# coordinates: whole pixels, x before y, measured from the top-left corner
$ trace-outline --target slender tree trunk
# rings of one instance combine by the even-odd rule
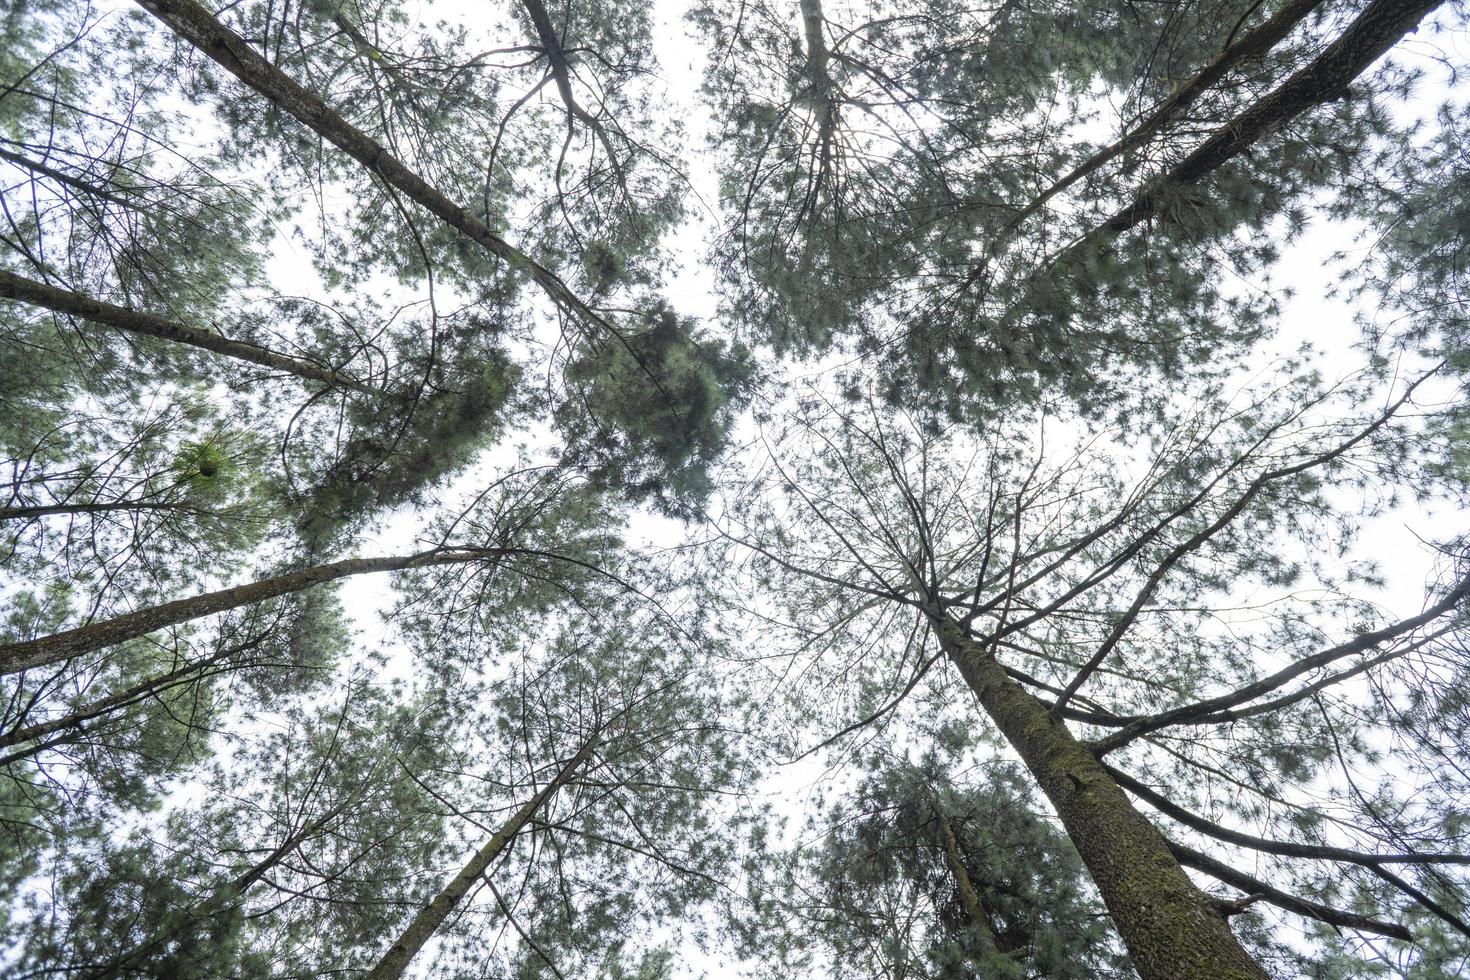
[[[0,522],[15,520],[29,520],[42,517],[125,511],[164,510],[179,508],[180,504],[172,502],[127,500],[106,503],[41,505],[0,508]]]
[[[522,5],[531,20],[539,42],[547,57],[552,76],[559,94],[570,117],[581,122],[590,128],[607,153],[611,165],[618,168],[618,155],[605,126],[578,102],[572,87],[572,70],[564,47],[549,13],[541,0],[521,0]],[[621,182],[621,168],[618,175]]]
[[[1141,123],[1118,140],[1094,154],[1044,191],[1008,222],[998,238],[1003,239],[1055,196],[1119,156],[1143,146],[1168,123],[1182,114],[1206,91],[1244,61],[1265,55],[1309,15],[1322,4],[1324,0],[1291,0],[1266,21],[1240,39],[1229,43],[1216,58],[1183,83]]]
[[[595,737],[586,742],[575,756],[565,764],[553,779],[511,817],[475,854],[461,870],[427,906],[420,910],[401,935],[366,976],[365,980],[393,980],[402,976],[412,959],[433,936],[521,829],[590,757],[596,744]]]
[[[38,740],[55,733],[75,729],[75,738],[83,733],[86,723],[136,703],[151,694],[157,694],[182,684],[191,682],[208,669],[259,641],[255,640],[245,644],[234,645],[201,660],[190,663],[164,674],[156,676],[91,702],[66,715],[25,727],[17,727],[0,735],[0,747]],[[0,767],[57,743],[53,740],[0,758]]]
[[[560,39],[550,15],[541,0],[521,0],[522,6],[530,18],[540,44],[547,57],[552,76],[562,100],[568,111],[576,118],[596,127],[598,123],[578,104],[571,86],[571,69]]]
[[[40,176],[48,177],[76,191],[131,209],[138,209],[139,202],[126,200],[124,188],[105,188],[81,179],[64,171],[49,166],[43,162],[32,160],[19,154],[0,148],[0,158]]]
[[[947,655],[956,665],[985,710],[1022,759],[1054,807],[1091,874],[1143,980],[1261,980],[1268,975],[1240,946],[1217,902],[1193,884],[1157,829],[1138,811],[1101,764],[1042,703],[1013,681],[989,651],[965,635],[957,625],[940,615],[934,625]]]
[[[369,394],[373,393],[370,387],[327,368],[253,344],[229,339],[209,331],[181,324],[153,314],[129,309],[0,270],[0,298],[12,299],[137,335],[149,336],[197,348],[332,386]]]
[[[234,587],[165,603],[42,638],[0,647],[0,676],[52,664],[202,617],[290,594],[314,586],[353,575],[482,560],[500,553],[495,549],[480,551],[429,552],[417,555],[351,559],[306,568]]]
[[[359,162],[366,169],[440,219],[515,268],[525,271],[554,302],[591,324],[606,324],[555,274],[494,233],[489,226],[435,188],[367,134],[359,130],[312,93],[263,58],[246,40],[221,23],[195,0],[138,0],[138,4],[177,34],[265,98]]]
[[[1372,0],[1342,34],[1316,59],[1222,126],[1190,154],[1143,189],[1129,205],[1081,235],[1047,264],[1051,269],[1076,256],[1106,247],[1112,240],[1158,214],[1179,188],[1198,182],[1304,112],[1347,94],[1349,85],[1401,39],[1415,30],[1423,18],[1445,0]],[[981,262],[968,274],[967,285],[977,282],[984,273],[987,263]],[[1005,316],[1009,317],[1027,304],[1016,303]]]
[[[955,879],[960,896],[969,918],[981,952],[981,959],[1000,955],[998,943],[990,918],[965,866],[956,833],[948,817],[936,803],[934,811],[939,822],[948,866]]]
[[[1266,900],[1280,907],[1337,927],[1376,933],[1405,942],[1414,942],[1414,937],[1410,930],[1401,924],[1373,918],[1369,916],[1345,911],[1320,903],[1306,900],[1281,890],[1215,858],[1171,841],[1169,847],[1183,865],[1195,868],[1245,893],[1246,897],[1241,903],[1248,902],[1253,898]]]
[[[182,501],[153,501],[130,499],[113,501],[90,503],[38,505],[0,508],[0,522],[16,520],[29,520],[46,517],[117,512],[160,511],[192,509]]]
[[[246,891],[284,860],[304,841],[323,827],[346,808],[349,802],[343,800],[296,833],[291,835],[275,850],[240,875],[218,887],[210,896],[193,906],[177,908],[166,917],[163,925],[150,936],[105,965],[86,975],[85,980],[111,980],[136,974],[136,967],[155,950],[172,939],[196,927],[200,923],[230,909],[242,898]]]

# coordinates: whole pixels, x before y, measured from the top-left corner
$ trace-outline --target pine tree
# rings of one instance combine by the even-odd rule
[[[1364,509],[1391,492],[1463,494],[1437,471],[1444,450],[1403,418],[1422,378],[1370,413],[1352,409],[1362,392],[1321,390],[1309,376],[1238,397],[1194,391],[1172,424],[1132,447],[1141,457],[1135,472],[1116,468],[1128,446],[1107,446],[1103,435],[1058,450],[1017,424],[979,440],[963,428],[814,392],[774,429],[769,459],[745,463],[751,480],[732,497],[726,540],[752,555],[755,582],[783,597],[799,677],[845,677],[847,689],[793,692],[797,708],[836,728],[831,743],[887,720],[920,685],[962,683],[1047,796],[1093,879],[1142,976],[1261,975],[1229,927],[1229,918],[1261,900],[1320,922],[1408,941],[1412,933],[1394,917],[1413,903],[1467,937],[1457,777],[1434,733],[1459,699],[1452,691],[1463,668],[1455,639],[1470,588],[1461,541],[1443,541],[1443,570],[1422,610],[1391,618],[1354,593],[1368,567],[1337,567],[1330,556],[1353,536],[1354,509],[1327,496],[1357,493]],[[1207,852],[1221,844],[1288,861],[1298,893]],[[1244,893],[1241,902],[1202,892],[1185,867]],[[1258,594],[1256,624],[1239,623],[1229,595]],[[1342,786],[1330,808],[1313,800],[1316,779]],[[1396,767],[1384,771],[1380,742],[1394,745]],[[1394,693],[1411,676],[1412,699]]]
[[[804,826],[801,846],[788,855],[765,856],[752,876],[760,889],[750,902],[756,912],[742,933],[751,945],[768,949],[775,943],[786,956],[764,955],[771,975],[887,976],[1088,977],[1127,976],[1083,882],[1083,866],[1064,836],[1038,815],[1022,775],[1002,765],[977,766],[958,784],[946,770],[961,763],[953,754],[930,749],[917,761],[874,751],[857,786]]]

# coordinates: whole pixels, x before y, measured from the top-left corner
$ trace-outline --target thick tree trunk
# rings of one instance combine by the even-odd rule
[[[830,86],[828,67],[830,55],[824,36],[825,20],[820,0],[800,0],[800,9],[807,52],[807,68],[817,85]]]
[[[230,588],[177,600],[37,639],[0,647],[0,676],[55,663],[148,634],[156,630],[300,591],[307,588],[353,575],[480,560],[498,553],[492,550],[467,552],[457,551],[401,556],[351,559],[315,566]]]
[[[1351,83],[1407,34],[1413,31],[1427,14],[1442,4],[1444,0],[1372,0],[1352,23],[1319,57],[1225,125],[1123,210],[1087,237],[1114,237],[1155,215],[1175,186],[1196,182],[1307,110],[1345,96]]]
[[[525,271],[556,304],[570,311],[585,322],[602,326],[606,324],[555,274],[494,233],[489,226],[435,188],[367,134],[360,131],[322,101],[262,57],[246,40],[222,24],[194,0],[137,0],[142,7],[177,34],[265,98],[359,162],[365,168],[447,224],[519,270]]]
[[[522,828],[592,755],[596,742],[596,737],[588,740],[571,760],[565,764],[553,779],[511,817],[475,854],[462,869],[427,906],[420,910],[401,935],[366,976],[365,980],[393,980],[402,976],[412,959],[433,936]]]
[[[324,367],[245,342],[233,340],[205,330],[181,324],[153,314],[129,309],[0,270],[0,298],[12,299],[133,334],[153,337],[190,346],[329,385],[368,394],[374,393],[368,386]]]
[[[1000,952],[993,926],[965,865],[954,828],[945,813],[936,805],[934,811],[940,826],[947,863],[955,879],[958,891],[971,923],[982,957],[997,956]]]
[[[992,655],[946,618],[934,624],[947,655],[954,662],[988,714],[1024,762],[1056,810],[1090,872],[1143,980],[1260,980],[1267,975],[1239,944],[1217,902],[1193,884],[1159,832],[1134,806],[1101,764],[1042,703],[1012,680]]]
[[[1194,102],[1227,74],[1245,61],[1266,55],[1313,11],[1322,5],[1323,0],[1291,0],[1284,7],[1244,37],[1227,45],[1215,59],[1183,83],[1140,124],[1113,143],[1094,154],[1044,191],[1007,223],[1001,234],[1002,239],[1055,196],[1123,154],[1142,147],[1169,123],[1184,113]]]

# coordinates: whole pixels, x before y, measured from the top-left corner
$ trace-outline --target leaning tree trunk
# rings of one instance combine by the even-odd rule
[[[980,960],[1000,954],[997,938],[990,919],[965,865],[956,833],[949,819],[936,802],[934,812],[939,822],[944,844],[946,861],[955,880],[958,892],[969,919],[981,953]]]
[[[209,897],[196,905],[174,907],[165,914],[163,924],[146,939],[130,948],[111,961],[85,975],[85,980],[111,980],[140,975],[140,968],[150,956],[171,941],[197,928],[212,918],[231,911],[251,887],[290,856],[306,840],[346,809],[348,802],[344,801],[327,810],[316,819],[293,834],[267,856],[233,879],[220,885]]]
[[[1325,0],[1292,0],[1251,32],[1231,43],[1215,58],[1178,87],[1137,126],[1075,167],[1036,197],[1007,222],[997,240],[1004,241],[1008,235],[1060,193],[1096,172],[1112,161],[1145,145],[1167,125],[1178,119],[1200,97],[1229,73],[1247,61],[1265,55],[1322,4]],[[993,254],[999,251],[998,246],[992,246]]]
[[[0,677],[55,663],[202,617],[272,599],[352,575],[472,561],[492,557],[493,551],[429,553],[415,555],[352,559],[307,568],[234,587],[165,603],[49,636],[0,647]]]
[[[124,500],[88,503],[23,506],[0,508],[0,523],[15,520],[29,520],[54,516],[67,516],[116,512],[160,511],[174,509],[182,509],[183,504],[167,501]]]
[[[496,234],[485,222],[473,215],[400,161],[384,146],[354,126],[315,95],[261,56],[246,39],[228,28],[195,0],[137,0],[139,5],[190,44],[276,106],[359,162],[362,166],[452,228],[467,236],[493,255],[529,275],[550,299],[585,323],[599,325],[604,322],[560,277]]]
[[[403,975],[411,960],[433,936],[521,829],[591,756],[596,743],[595,737],[586,742],[579,751],[558,773],[555,778],[514,814],[467,863],[462,869],[427,906],[420,910],[401,935],[366,976],[364,980],[395,980]]]
[[[24,727],[16,726],[0,735],[0,748],[28,742],[36,743],[24,749],[0,757],[0,768],[62,742],[79,739],[97,727],[88,723],[100,718],[104,719],[113,714],[152,697],[159,697],[173,688],[196,682],[208,674],[210,669],[259,642],[258,638],[227,647],[201,660],[195,661],[161,675],[151,677],[141,682],[88,703],[65,715]],[[63,733],[57,740],[46,737],[57,733]]]
[[[1231,160],[1247,152],[1254,143],[1279,130],[1302,113],[1333,100],[1346,97],[1349,85],[1405,36],[1416,30],[1421,20],[1445,0],[1372,0],[1337,39],[1318,57],[1269,94],[1247,107],[1148,188],[1132,203],[1087,236],[1103,238],[1117,236],[1156,215],[1177,187],[1197,182]]]
[[[1192,152],[1148,184],[1134,200],[1100,224],[1083,233],[1047,264],[1048,271],[1067,261],[1106,248],[1112,240],[1158,215],[1182,188],[1197,183],[1309,110],[1347,96],[1351,84],[1406,35],[1413,33],[1428,14],[1443,4],[1445,0],[1372,0],[1351,23],[1317,58],[1224,124]],[[1046,191],[1038,201],[1021,210],[1009,230],[1055,191]],[[971,286],[982,277],[988,262],[981,262],[972,269],[966,283]],[[1263,26],[1266,41],[1280,25],[1273,23]],[[1024,301],[1014,304],[1007,317],[1027,305]],[[1037,281],[1044,284],[1049,278],[1043,275]]]
[[[1192,882],[1157,829],[1136,809],[1096,757],[1074,737],[1063,722],[1007,675],[994,656],[947,618],[934,624],[944,649],[1051,802],[1093,878],[1143,980],[1261,980],[1268,975],[1244,950],[1229,926],[1221,906]]]
[[[372,395],[372,389],[365,384],[323,366],[246,342],[232,339],[150,313],[130,309],[0,270],[0,298],[12,299],[136,335],[152,337],[197,348],[329,385]]]

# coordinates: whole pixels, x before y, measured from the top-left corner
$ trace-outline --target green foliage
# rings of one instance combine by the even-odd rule
[[[55,579],[84,597],[94,614],[115,609],[121,593],[131,593],[134,603],[153,593],[195,585],[231,563],[230,554],[254,547],[264,535],[270,510],[263,479],[270,452],[257,437],[239,429],[200,392],[187,391],[142,408],[121,397],[68,414],[59,424],[45,415],[17,416],[8,442],[0,445],[0,457],[13,472],[27,475],[16,482],[1,513],[0,534],[11,574],[28,576],[35,584]]]
[[[308,478],[306,490],[293,495],[301,515],[298,530],[307,547],[319,550],[357,529],[364,521],[381,512],[422,498],[427,491],[464,469],[500,434],[520,370],[493,346],[474,352],[479,356],[448,368],[431,367],[432,386],[409,383],[372,401],[354,401],[346,413],[347,424],[356,428],[356,435],[336,450],[335,457]]]
[[[78,975],[102,970],[126,952],[146,943],[147,955],[130,963],[127,971],[197,980],[218,976],[269,977],[266,963],[240,946],[246,923],[241,910],[232,908],[194,920],[189,910],[199,895],[190,889],[215,870],[185,849],[165,853],[143,835],[137,833],[122,843],[111,843],[102,835],[79,847],[68,848],[60,863],[66,870],[53,881],[52,901],[65,900],[65,922],[50,921],[40,930],[32,930],[26,956],[31,962],[61,964]]]
[[[745,349],[708,336],[666,306],[658,305],[643,315],[641,329],[635,333],[620,333],[587,346],[571,361],[566,372],[571,395],[557,410],[557,421],[569,440],[568,462],[588,472],[595,484],[614,488],[637,499],[648,499],[667,514],[695,514],[710,490],[709,469],[724,450],[733,414],[749,397],[756,368]]]
[[[1042,401],[1059,392],[1093,410],[1128,397],[1136,371],[1175,374],[1239,349],[1266,331],[1275,298],[1226,289],[1223,270],[1243,276],[1264,274],[1281,244],[1263,231],[1271,215],[1292,214],[1311,196],[1357,178],[1391,128],[1380,101],[1406,97],[1404,76],[1389,70],[1361,80],[1363,95],[1309,112],[1281,138],[1269,138],[1245,167],[1229,163],[1203,181],[1174,185],[1163,177],[1200,139],[1291,75],[1316,48],[1312,31],[1292,35],[1195,100],[1132,150],[1100,164],[1063,194],[1042,203],[1039,195],[1147,118],[1150,109],[1267,16],[1268,8],[1235,0],[1140,10],[1063,3],[968,5],[939,0],[907,5],[875,0],[843,5],[807,0],[808,22],[793,19],[789,3],[697,4],[693,18],[713,51],[705,88],[721,126],[714,134],[727,227],[713,249],[730,316],[752,341],[806,356],[835,351],[887,366],[889,401],[983,422],[990,408]],[[1157,217],[1140,230],[1082,241],[1143,194],[1158,192]]]
[[[1097,901],[1085,883],[1082,863],[1063,833],[1038,813],[1022,773],[1013,767],[993,763],[970,772],[959,786],[943,770],[956,760],[931,752],[914,762],[874,752],[856,786],[807,821],[802,842],[790,854],[763,856],[755,878],[754,915],[739,927],[741,939],[772,976],[798,974],[856,978],[899,973],[913,977],[1082,978],[1131,976],[1103,922],[1094,913]],[[982,922],[975,922],[963,896],[956,859],[977,896]],[[790,958],[768,955],[773,946]],[[989,952],[983,934],[994,940]]]

